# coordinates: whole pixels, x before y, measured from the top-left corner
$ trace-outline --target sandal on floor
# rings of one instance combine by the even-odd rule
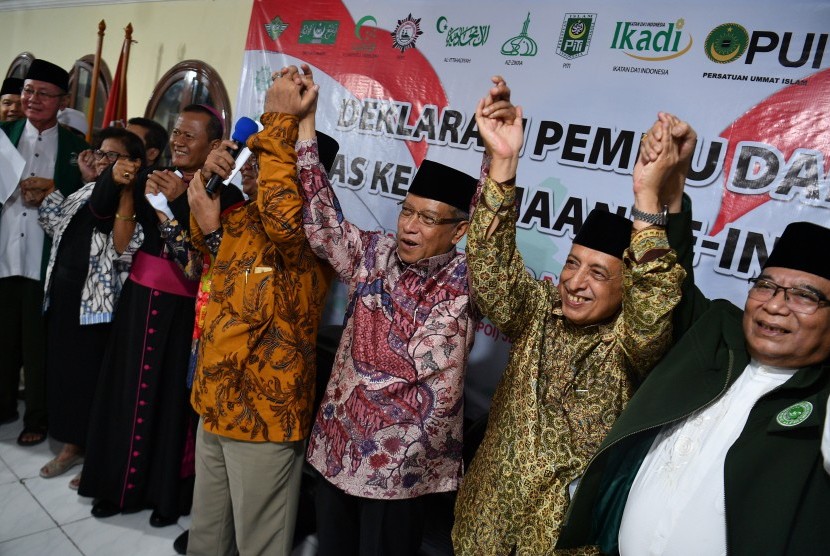
[[[74,455],[69,458],[62,460],[56,457],[51,460],[40,469],[40,476],[44,478],[52,478],[61,475],[73,467],[83,462],[83,455]]]
[[[78,473],[69,483],[69,488],[76,491],[78,490],[80,485],[81,479],[81,473]]]
[[[25,427],[25,425],[17,439],[17,444],[23,446],[34,446],[44,442],[47,438],[47,433],[45,427]],[[34,439],[23,439],[28,435],[32,435]]]

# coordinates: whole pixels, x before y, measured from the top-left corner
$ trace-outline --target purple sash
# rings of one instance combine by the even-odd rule
[[[173,261],[159,257],[151,255],[143,251],[137,251],[134,256],[129,278],[133,281],[146,287],[177,295],[196,298],[199,284],[199,280],[187,280],[181,270]]]

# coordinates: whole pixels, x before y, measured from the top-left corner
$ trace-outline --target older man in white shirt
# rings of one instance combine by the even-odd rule
[[[43,320],[41,310],[43,291],[42,277],[51,244],[39,224],[37,207],[53,185],[67,196],[82,185],[82,176],[77,161],[78,155],[89,146],[74,134],[58,125],[57,113],[67,105],[68,73],[58,66],[44,60],[34,60],[28,70],[21,93],[21,98],[25,119],[3,123],[0,127],[26,162],[18,187],[6,198],[0,199],[0,299],[0,387],[0,424],[14,421],[18,418],[16,398],[20,367],[23,367],[26,387],[24,426],[17,443],[24,446],[35,445],[46,440],[47,422],[45,395],[45,344]],[[0,159],[0,172],[10,172],[8,163]]]

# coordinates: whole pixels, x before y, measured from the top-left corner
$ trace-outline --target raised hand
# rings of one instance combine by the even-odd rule
[[[522,107],[515,107],[510,110],[515,115],[510,119],[488,117],[483,114],[485,99],[481,99],[478,104],[475,115],[477,125],[486,150],[494,158],[508,158],[517,157],[521,149],[524,136],[522,122]]]
[[[141,160],[137,159],[132,160],[120,158],[113,164],[112,173],[113,181],[117,184],[123,186],[130,186],[136,183],[137,174],[141,166]]]
[[[235,150],[239,148],[235,142],[231,140],[223,140],[217,148],[210,151],[200,172],[202,178],[206,183],[214,174],[218,174],[223,180],[228,178],[235,165],[235,161],[233,157],[226,149]]]
[[[221,226],[220,219],[220,196],[211,197],[205,189],[205,184],[202,180],[201,174],[197,172],[191,181],[187,191],[187,196],[192,216],[193,216],[203,233],[208,234],[216,230]]]
[[[314,84],[309,88],[305,88],[299,72],[295,66],[291,66],[272,75],[272,86],[267,90],[264,108],[266,112],[279,112],[293,115],[303,118],[316,104],[319,86]]]
[[[490,78],[494,85],[488,92],[488,94],[484,99],[484,106],[482,112],[487,117],[497,118],[511,121],[515,119],[515,106],[510,102],[511,91],[503,77],[499,75]]]
[[[635,206],[646,212],[660,212],[664,206],[668,206],[671,213],[679,211],[684,186],[696,140],[696,134],[689,124],[670,114],[661,112],[648,133],[643,137],[633,177],[634,185]]]
[[[518,163],[519,153],[522,147],[524,137],[521,107],[513,106],[509,99],[510,91],[503,79],[499,75],[492,78],[495,85],[488,91],[488,95],[481,99],[477,106],[475,116],[480,135],[484,143],[486,152],[492,156],[490,171],[490,177],[497,181],[502,182],[515,177]]]
[[[87,149],[78,154],[78,166],[81,173],[83,182],[88,183],[96,180],[97,176],[96,163],[95,165],[96,160],[92,149]]]

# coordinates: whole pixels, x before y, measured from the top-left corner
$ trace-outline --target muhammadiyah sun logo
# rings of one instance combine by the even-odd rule
[[[743,55],[747,48],[749,40],[749,35],[746,29],[742,26],[736,23],[725,23],[713,29],[707,37],[704,43],[705,52],[708,58],[714,62],[722,64],[729,63],[739,58]]]

